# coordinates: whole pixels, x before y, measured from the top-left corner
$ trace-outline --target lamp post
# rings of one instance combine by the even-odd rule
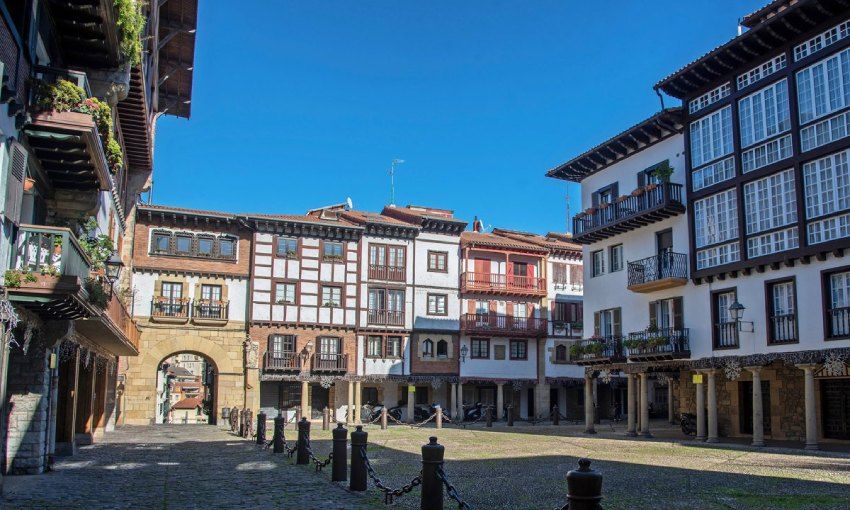
[[[728,308],[731,318],[735,321],[738,331],[744,331],[741,327],[742,324],[747,324],[750,326],[750,330],[746,332],[753,332],[754,328],[754,323],[751,321],[742,321],[743,315],[746,307],[740,303],[736,299]]]
[[[113,254],[104,262],[106,277],[110,284],[110,295],[114,290],[114,284],[119,278],[124,265],[117,253],[118,252],[113,252]]]
[[[469,347],[465,344],[460,348],[461,362],[465,362],[465,359],[469,351]]]

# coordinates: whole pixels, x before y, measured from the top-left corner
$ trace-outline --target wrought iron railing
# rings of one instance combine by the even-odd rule
[[[538,277],[520,276],[508,274],[465,272],[461,275],[462,287],[462,291],[483,291],[496,290],[530,292],[546,292],[546,279]]]
[[[641,193],[628,196],[623,200],[598,206],[589,214],[582,213],[573,218],[573,236],[576,237],[597,229],[613,225],[620,222],[637,217],[652,210],[659,209],[667,205],[674,203],[682,205],[683,185],[669,182],[660,184],[651,189],[644,188]]]
[[[798,341],[798,336],[796,314],[786,314],[771,316],[769,323],[769,339],[770,343],[775,344],[794,342]]]
[[[190,304],[188,299],[153,298],[151,308],[151,317],[174,318],[188,318],[190,313]]]
[[[850,336],[850,307],[836,307],[828,309],[829,331],[829,338],[840,338]]]
[[[302,360],[301,356],[295,353],[268,351],[264,354],[263,363],[263,369],[269,371],[300,371],[302,364]]]
[[[368,309],[367,312],[367,318],[368,324],[379,325],[400,326],[404,326],[405,322],[405,311]]]
[[[328,372],[332,372],[347,371],[347,354],[339,354],[317,353],[312,355],[312,371],[317,372],[323,371]]]
[[[628,356],[661,355],[682,356],[686,356],[690,354],[689,340],[689,332],[688,328],[676,329],[678,328],[662,328],[658,329],[646,330],[629,333],[627,340],[624,342]]]
[[[670,252],[666,252],[660,254],[628,263],[628,284],[629,286],[647,283],[667,278],[677,278],[688,279],[688,263],[686,254]]]
[[[715,348],[737,348],[739,344],[738,325],[735,321],[715,324]]]
[[[465,331],[472,331],[482,333],[518,333],[545,334],[548,323],[546,319],[530,317],[516,317],[507,315],[491,313],[475,314],[468,313],[461,316],[461,329]]]
[[[228,320],[229,303],[228,301],[216,300],[199,300],[193,302],[193,318],[196,319],[219,320]]]
[[[611,360],[615,360],[624,358],[623,352],[622,337],[619,335],[606,335],[577,341],[571,349],[571,357],[576,361]]]

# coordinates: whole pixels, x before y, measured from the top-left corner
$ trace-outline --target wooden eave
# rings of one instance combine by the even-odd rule
[[[158,99],[158,111],[163,113],[189,119],[191,112],[191,106],[195,51],[195,37],[197,26],[197,18],[198,0],[170,0],[166,2],[159,2],[160,10],[159,28],[157,45],[158,57],[157,77]]]
[[[130,171],[149,172],[152,168],[152,140],[148,100],[145,88],[145,77],[141,66],[137,66],[131,69],[129,95],[117,104],[117,123],[123,139],[125,153]]]
[[[685,212],[685,206],[681,202],[671,201],[666,201],[658,207],[640,212],[640,213],[622,220],[610,223],[578,234],[574,234],[573,241],[580,244],[590,244],[654,223]]]
[[[96,69],[118,68],[122,59],[114,0],[48,0],[46,4],[49,10],[58,39],[58,44],[65,65]]]

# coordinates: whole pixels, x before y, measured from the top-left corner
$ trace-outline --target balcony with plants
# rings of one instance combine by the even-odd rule
[[[570,346],[570,358],[573,363],[581,366],[598,365],[625,362],[623,351],[622,337],[618,335],[609,335],[605,336],[595,335],[588,339],[580,340]]]
[[[508,274],[469,272],[464,272],[461,276],[461,291],[467,293],[481,293],[505,295],[545,296],[547,292],[547,284],[545,278],[530,276],[523,276]]]
[[[689,328],[659,328],[655,325],[651,325],[644,330],[630,333],[623,342],[629,361],[657,361],[686,358],[690,358],[689,335]]]

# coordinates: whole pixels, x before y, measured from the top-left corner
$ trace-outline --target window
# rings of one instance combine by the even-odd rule
[[[513,312],[514,310],[513,316],[516,318],[527,318],[528,314],[527,303],[513,303]]]
[[[753,147],[741,153],[742,171],[746,173],[771,164],[791,156],[793,152],[791,135],[788,134],[781,137]]]
[[[621,324],[621,309],[619,308],[603,310],[594,313],[594,335],[603,337],[620,336],[622,335]]]
[[[236,254],[237,239],[231,236],[216,236],[209,234],[194,234],[186,232],[173,233],[162,231],[157,231],[152,234],[150,250],[152,254],[162,255],[185,256],[235,260]]]
[[[178,235],[176,238],[176,251],[178,254],[185,255],[191,254],[192,246],[192,237],[187,235]]]
[[[824,276],[824,283],[825,293],[824,300],[828,307],[826,311],[826,337],[830,339],[843,338],[850,336],[850,271],[843,270],[838,272],[828,273]]]
[[[697,251],[697,268],[698,270],[736,262],[740,260],[740,246],[738,242],[730,243]]]
[[[343,243],[339,242],[331,242],[325,241],[323,244],[323,260],[327,261],[338,262],[343,261],[343,252],[344,250]]]
[[[296,304],[296,283],[277,283],[275,286],[275,304]]]
[[[848,168],[848,149],[804,164],[803,170],[806,204],[806,217],[809,219],[845,210],[850,209],[850,168]]]
[[[610,267],[610,271],[613,272],[619,271],[623,269],[623,244],[619,244],[610,247],[609,251]]]
[[[714,332],[714,345],[715,349],[722,348],[738,348],[738,326],[732,317],[729,308],[737,299],[737,294],[735,290],[726,290],[713,293],[712,298],[712,315],[715,323]]]
[[[574,264],[569,266],[570,278],[571,285],[572,289],[577,290],[581,290],[583,287],[583,265]]]
[[[692,169],[731,153],[733,149],[731,107],[729,105],[690,124],[691,161]]]
[[[379,336],[367,336],[367,357],[374,358],[381,358],[383,354],[383,337]]]
[[[801,44],[794,47],[794,60],[798,61],[850,35],[850,21],[846,21],[812,38]]]
[[[295,353],[296,335],[271,335],[269,338],[269,349],[275,358],[283,357],[288,354],[291,355]]]
[[[368,293],[368,322],[372,324],[380,324],[400,326],[404,326],[404,319],[405,291],[396,289],[369,288]]]
[[[673,330],[680,331],[684,328],[683,311],[683,299],[680,297],[671,298],[654,301],[649,303],[649,324],[654,326],[660,330]]]
[[[734,178],[735,172],[735,168],[734,157],[729,157],[703,167],[692,172],[692,183],[694,191]]]
[[[768,282],[766,286],[768,309],[768,343],[784,343],[797,341],[797,335],[795,283],[793,279],[774,282]]]
[[[731,91],[731,86],[728,82],[690,101],[689,106],[689,113],[692,114],[715,103],[720,100],[730,95]]]
[[[318,350],[322,359],[333,359],[341,353],[341,339],[337,337],[318,337]]]
[[[374,387],[366,387],[364,386],[361,391],[361,402],[368,405],[375,405],[379,404],[378,397],[378,388]]]
[[[804,124],[827,115],[850,105],[850,49],[846,49],[798,72],[796,77],[797,81],[797,93],[800,125]]]
[[[430,339],[424,339],[422,349],[423,357],[434,357],[434,342]]]
[[[331,307],[338,308],[336,307],[341,307],[341,287],[324,286],[322,288],[322,306]]]
[[[741,142],[741,147],[748,147],[756,143],[786,131],[790,129],[790,113],[787,80],[783,79],[739,100],[738,106],[739,110],[739,122]]]
[[[219,238],[219,248],[218,252],[220,257],[225,258],[233,258],[235,254],[235,240],[228,238]]]
[[[444,358],[448,358],[448,342],[445,340],[439,340],[437,343],[437,357]]]
[[[197,251],[198,256],[209,257],[213,256],[214,240],[212,237],[200,236],[197,239],[198,246]]]
[[[512,339],[510,342],[510,359],[515,360],[523,360],[527,359],[527,340],[516,340]]]
[[[427,311],[428,315],[447,315],[447,295],[443,294],[427,294]]]
[[[694,202],[694,221],[695,239],[697,248],[719,243],[738,237],[738,221],[737,200],[734,188],[730,189]],[[698,269],[728,262],[737,261],[739,257],[736,243],[730,243],[725,249],[705,250],[697,252]],[[702,266],[700,266],[701,256],[702,252]]]
[[[489,305],[489,301],[480,300],[476,300],[476,314],[481,315],[487,314],[490,312]]]
[[[167,317],[188,317],[188,306],[184,303],[183,296],[183,283],[179,282],[162,282],[161,285],[160,295],[154,304],[153,315]]]
[[[785,68],[787,64],[787,56],[783,53],[743,74],[739,75],[737,79],[738,91],[769,76]]]
[[[592,277],[596,277],[602,275],[604,272],[604,253],[601,249],[592,253]]]
[[[447,272],[447,264],[448,252],[430,251],[428,253],[428,271],[435,272]]]
[[[219,285],[215,285],[201,284],[201,299],[205,301],[221,301],[222,297],[222,287]]]
[[[471,340],[471,353],[470,355],[472,359],[489,359],[489,339],[473,338]]]
[[[161,254],[166,254],[170,252],[171,234],[169,233],[153,233],[152,249],[152,253]]]
[[[745,184],[744,189],[746,228],[748,234],[769,230],[797,222],[796,198],[793,168]]]
[[[827,144],[834,141],[850,136],[850,112],[845,112],[809,125],[800,130],[801,148],[804,152]]]
[[[298,248],[298,241],[296,238],[282,237],[277,237],[276,255],[279,257],[291,258],[292,259],[297,258]]]
[[[560,286],[565,286],[569,283],[568,280],[568,275],[567,264],[563,263],[552,263],[552,280],[553,284]]]
[[[554,361],[557,363],[564,363],[568,361],[567,352],[568,354],[567,345],[560,344],[555,347],[555,357]]]
[[[401,345],[402,341],[401,337],[397,336],[388,336],[386,342],[386,358],[401,358]]]
[[[178,282],[163,282],[161,286],[161,294],[164,299],[170,301],[178,301],[182,298],[182,294],[183,284]]]

